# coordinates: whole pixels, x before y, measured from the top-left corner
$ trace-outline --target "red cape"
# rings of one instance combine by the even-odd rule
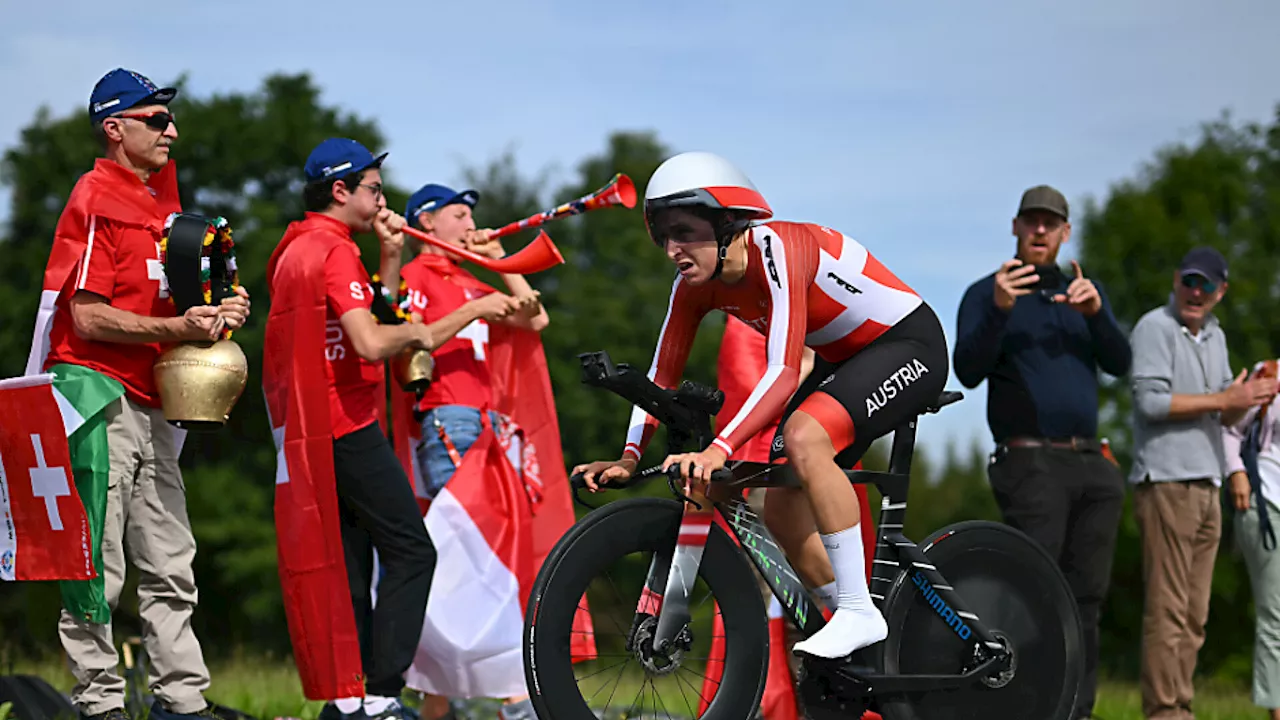
[[[532,579],[556,543],[576,521],[563,454],[557,414],[544,350],[540,333],[492,322],[489,327],[488,361],[492,386],[493,409],[511,419],[523,434],[524,450],[522,473],[530,514],[527,519],[532,535],[532,566],[527,575]],[[413,395],[393,388],[391,397],[395,450],[412,482],[421,482],[411,447],[420,439],[421,429],[413,417]],[[595,649],[589,613],[580,612],[575,624],[573,651],[575,659],[594,657]],[[464,287],[490,292],[495,290],[464,270],[454,269],[453,278]],[[430,264],[449,263],[448,259],[432,255],[418,258]],[[420,499],[424,515],[428,501]]]
[[[270,310],[265,331],[263,383],[271,426],[278,451],[275,508],[279,570],[290,637],[305,696],[312,701],[364,696],[363,670],[342,545],[338,511],[324,355],[326,312],[324,266],[331,251],[348,239],[322,228],[304,232],[293,222],[269,260],[267,271]]]
[[[61,289],[67,277],[83,254],[87,241],[88,220],[91,215],[105,217],[119,222],[162,229],[165,218],[171,213],[181,211],[176,180],[176,168],[172,160],[160,171],[154,174],[147,185],[138,182],[132,172],[104,158],[98,158],[92,171],[82,175],[74,187],[56,226],[54,241],[44,276],[43,289],[56,291]],[[154,197],[148,188],[155,191]]]
[[[42,282],[42,296],[26,372],[27,375],[39,373],[48,354],[48,330],[58,292],[63,288],[84,253],[88,239],[89,220],[91,216],[103,217],[120,223],[162,230],[164,221],[170,213],[181,212],[175,163],[171,160],[144,185],[127,169],[108,159],[98,157],[92,170],[82,175],[75,185],[59,218]]]

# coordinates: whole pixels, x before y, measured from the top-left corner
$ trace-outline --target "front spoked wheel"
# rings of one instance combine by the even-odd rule
[[[524,648],[526,679],[538,717],[559,720],[589,720],[627,718],[747,720],[754,715],[763,690],[768,654],[768,628],[763,600],[752,570],[727,534],[713,523],[695,584],[690,593],[691,626],[674,648],[662,653],[652,647],[657,618],[636,612],[650,564],[656,556],[663,567],[669,566],[679,532],[682,505],[670,500],[639,498],[612,502],[586,516],[563,539],[538,576],[526,616]],[[571,654],[573,619],[584,596],[591,611],[597,658],[575,662]],[[711,645],[723,642],[723,661],[712,659]],[[719,605],[723,630],[715,627],[712,607]]]
[[[1009,667],[959,689],[880,698],[881,712],[887,720],[958,720],[962,718],[1015,717],[1030,720],[1064,720],[1071,718],[1083,669],[1083,641],[1078,613],[1069,585],[1048,554],[1022,533],[999,523],[976,521],[956,524],[937,532],[920,545],[927,558],[947,580],[966,606],[1013,654]],[[954,674],[976,665],[973,640],[962,640],[914,586],[909,569],[890,592],[884,604],[890,631],[884,647],[885,674]]]

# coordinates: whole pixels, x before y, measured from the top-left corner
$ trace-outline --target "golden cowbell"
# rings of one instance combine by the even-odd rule
[[[246,355],[233,340],[225,339],[216,342],[206,341],[182,342],[160,355],[153,368],[166,420],[178,427],[190,430],[215,430],[224,425],[245,387],[248,373]]]
[[[392,369],[394,377],[405,391],[416,392],[427,389],[431,384],[434,367],[434,362],[430,352],[420,348],[409,348],[396,355],[392,360]]]

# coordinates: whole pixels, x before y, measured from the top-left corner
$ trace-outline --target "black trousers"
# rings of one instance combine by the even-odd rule
[[[999,448],[993,456],[988,472],[994,496],[1006,523],[1027,534],[1056,559],[1071,587],[1080,611],[1086,653],[1085,673],[1077,700],[1076,717],[1090,717],[1096,699],[1100,611],[1109,587],[1116,538],[1123,507],[1125,489],[1123,475],[1115,465],[1098,452],[1051,448]]]
[[[424,526],[410,482],[377,422],[334,441],[335,472],[345,557],[366,679],[368,694],[398,698],[404,686],[403,673],[410,667],[417,649],[436,562],[436,550]],[[377,606],[372,608],[373,554],[375,547],[384,573],[378,584]]]

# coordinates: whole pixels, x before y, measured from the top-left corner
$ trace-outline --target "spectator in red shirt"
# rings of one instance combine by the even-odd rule
[[[126,555],[139,574],[138,599],[146,646],[153,666],[150,686],[155,698],[149,714],[158,720],[212,717],[204,696],[210,678],[190,622],[198,597],[192,565],[197,547],[190,528],[178,459],[179,443],[164,416],[152,367],[165,346],[176,342],[215,339],[223,328],[241,328],[249,312],[247,291],[216,306],[197,306],[176,317],[160,261],[160,245],[167,215],[147,183],[169,162],[170,146],[179,138],[174,118],[167,106],[177,93],[127,69],[115,69],[94,87],[89,104],[90,120],[105,154],[80,178],[60,218],[46,279],[61,283],[49,328],[49,351],[39,367],[99,387],[103,397],[114,397],[103,409],[109,465],[105,517],[100,537],[105,604],[100,611],[60,612],[59,635],[77,682],[70,697],[83,716],[97,720],[127,720],[124,679],[117,672],[118,658],[112,638],[110,613],[117,605],[126,576]]]
[[[385,154],[375,157],[361,144],[348,138],[328,138],[314,149],[305,164],[304,219],[291,224],[282,240],[272,277],[286,277],[316,252],[328,251],[323,267],[326,306],[325,353],[335,483],[345,559],[365,675],[366,696],[338,699],[325,712],[350,718],[407,718],[399,699],[404,686],[403,674],[412,662],[428,599],[437,554],[419,514],[412,487],[377,419],[378,397],[384,382],[383,361],[409,348],[433,349],[431,329],[420,323],[379,325],[372,311],[375,292],[352,233],[375,231],[381,244],[380,273],[387,287],[398,287],[404,220],[387,209],[380,170]],[[381,566],[376,606],[371,607],[374,549]],[[286,283],[274,291],[288,302],[290,289]]]
[[[455,469],[482,431],[481,411],[487,411],[495,429],[500,426],[498,414],[492,410],[493,400],[487,356],[488,330],[490,322],[503,322],[540,332],[550,322],[535,293],[523,275],[507,274],[502,277],[511,295],[472,289],[478,284],[470,273],[461,267],[459,257],[437,247],[421,243],[416,258],[403,268],[408,310],[429,322],[435,341],[433,382],[415,406],[415,417],[422,424],[420,445],[415,449],[429,498],[434,498],[454,474]],[[445,242],[497,259],[506,254],[498,240],[491,238],[489,230],[477,230],[471,213],[480,197],[474,189],[457,192],[443,185],[427,184],[411,196],[405,214],[407,221]],[[506,720],[535,715],[526,698],[509,698],[501,713]],[[431,695],[424,704],[423,716],[431,720],[448,712],[441,699]]]
[[[419,461],[428,482],[427,495],[434,497],[454,473],[455,464],[440,435],[448,436],[458,457],[464,456],[481,431],[481,409],[491,407],[493,400],[486,351],[489,322],[507,322],[540,332],[550,322],[535,293],[522,275],[504,274],[503,279],[511,293],[481,293],[458,281],[474,276],[460,266],[459,257],[431,245],[421,244],[417,256],[403,270],[410,310],[431,325],[437,347],[433,353],[435,366],[433,382],[415,407],[421,420],[423,443],[417,450]],[[498,259],[505,254],[499,240],[489,238],[490,230],[476,230],[472,210],[480,198],[476,190],[454,191],[442,185],[426,185],[411,197],[406,215],[409,221],[443,241]],[[491,416],[496,428],[499,418]]]

